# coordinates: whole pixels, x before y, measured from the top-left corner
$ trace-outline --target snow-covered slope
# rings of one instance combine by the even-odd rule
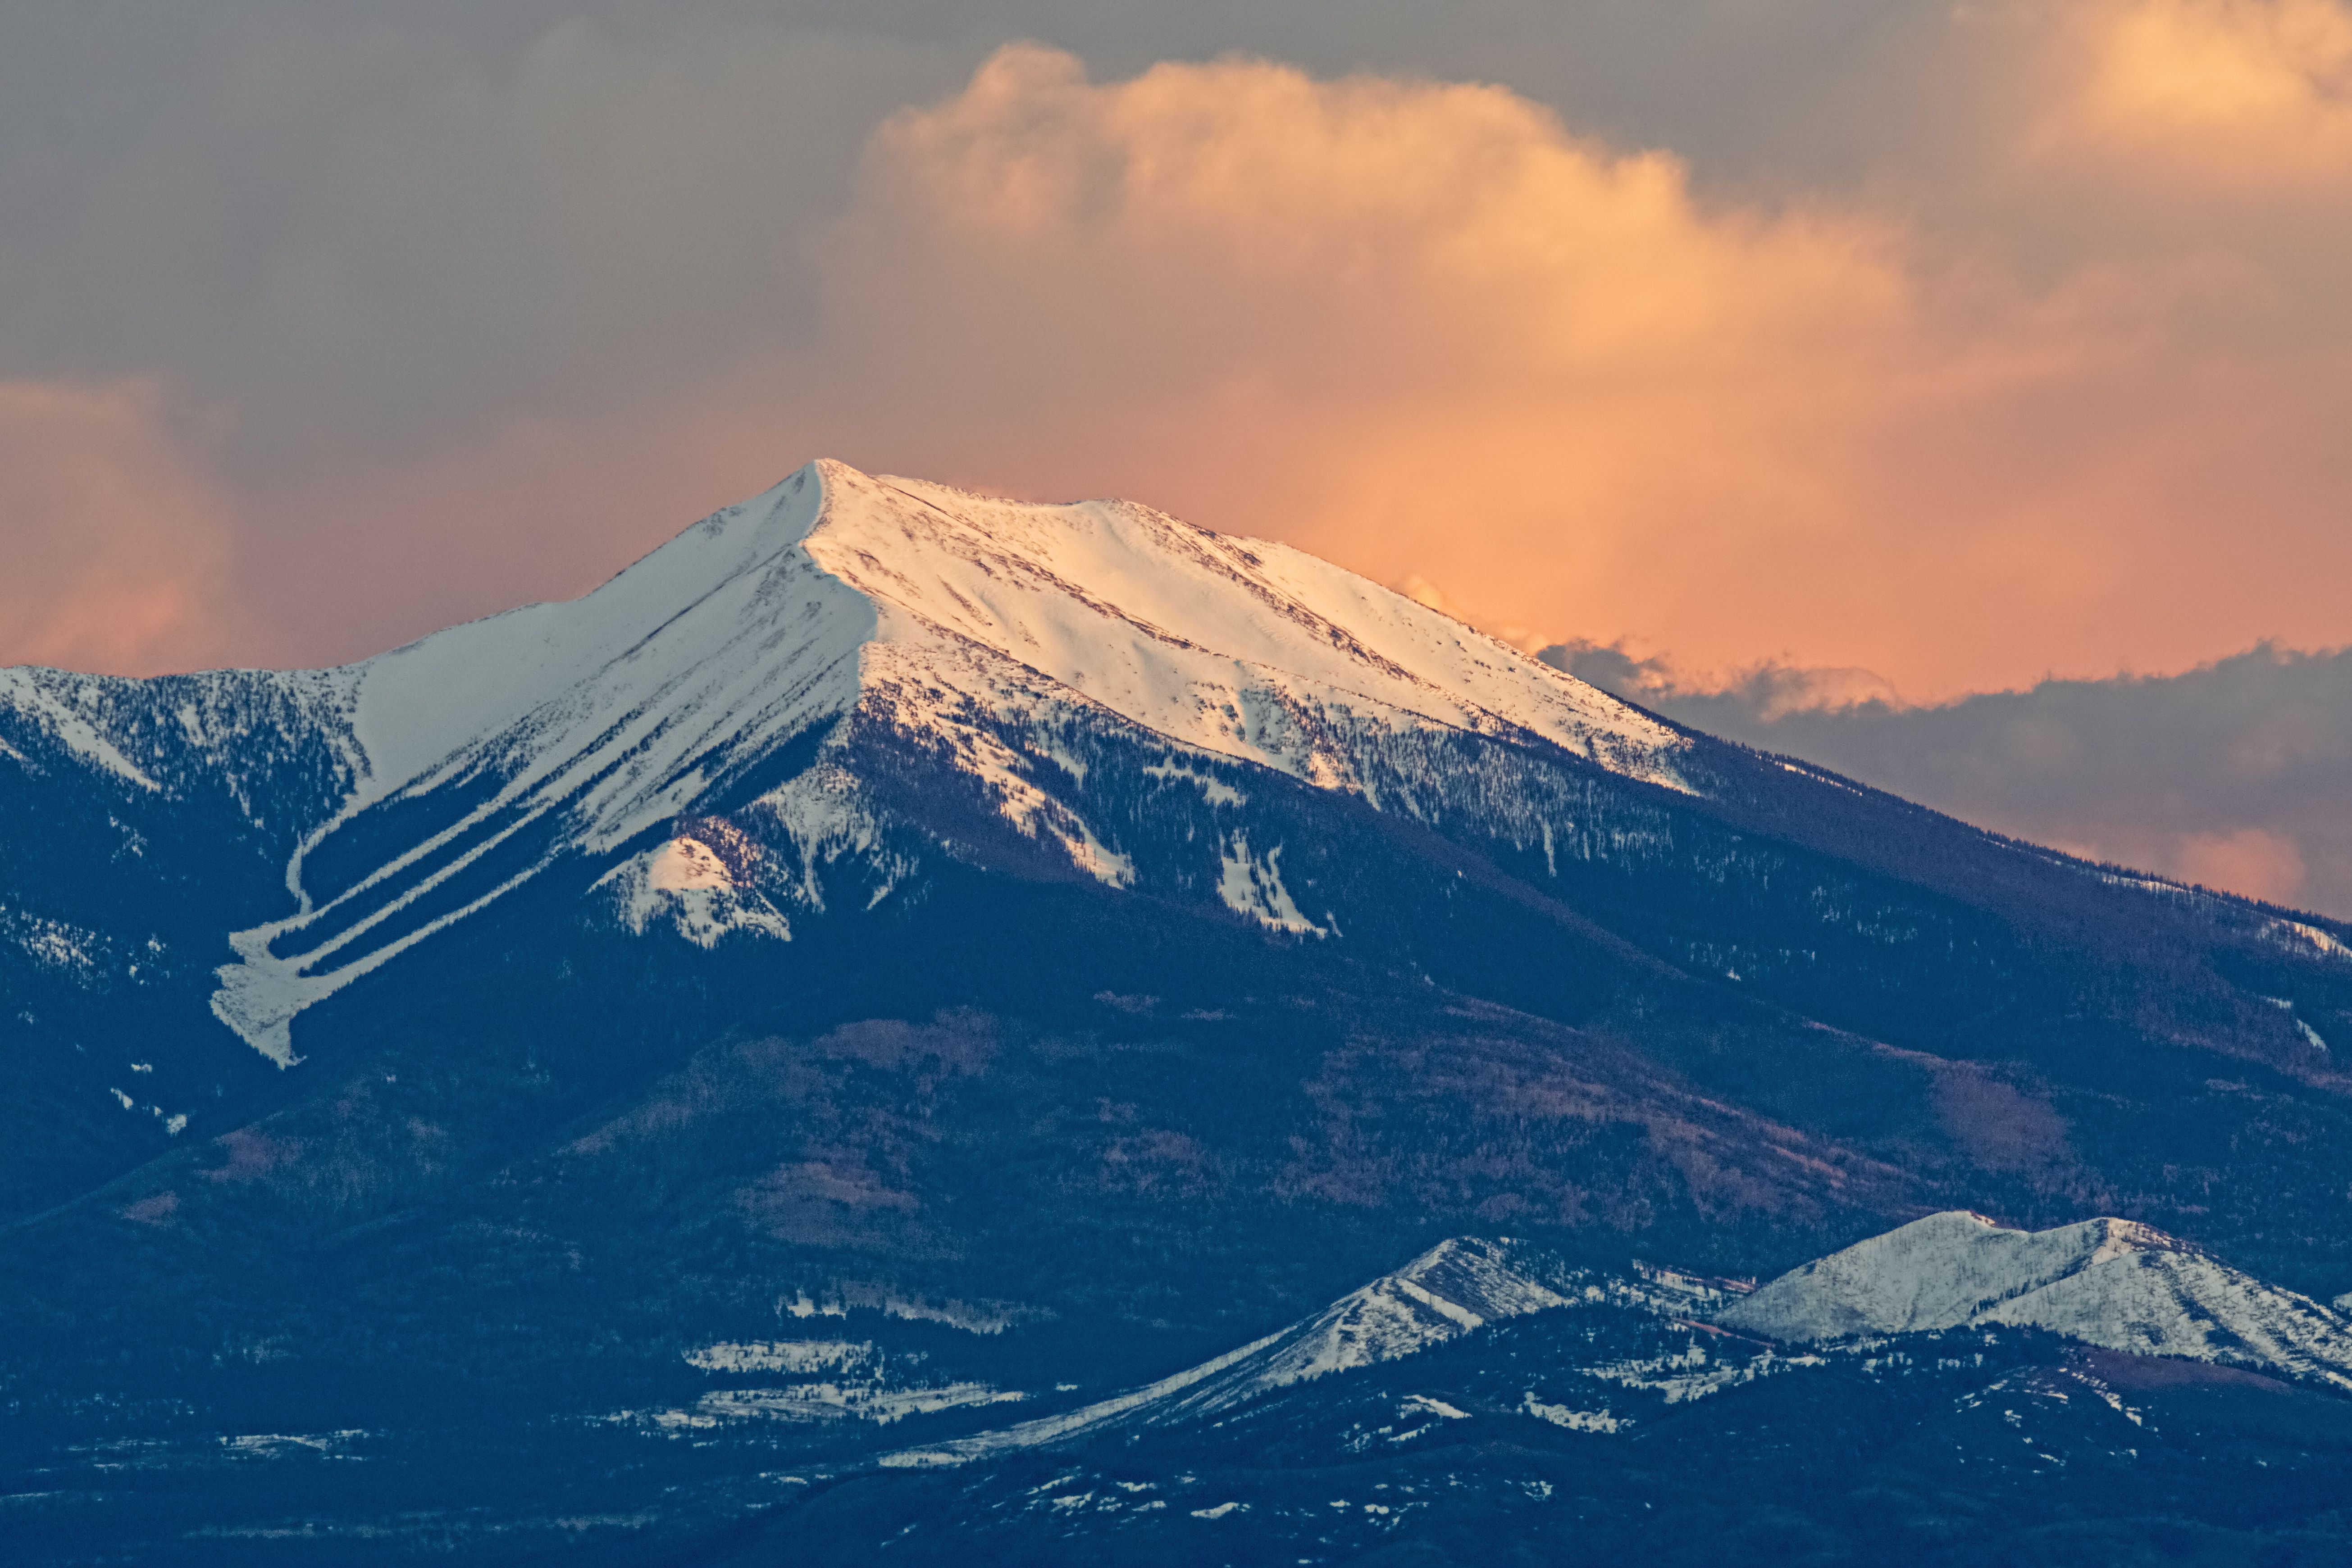
[[[960,694],[984,702],[1004,697],[986,661],[958,659],[959,652],[985,650],[1173,741],[1333,785],[1353,783],[1352,760],[1324,744],[1312,720],[1318,710],[1548,740],[1638,775],[1670,781],[1675,733],[1600,692],[1391,591],[1286,546],[1224,537],[1127,501],[1040,506],[987,500],[919,481],[870,478],[828,462],[815,466],[826,487],[825,515],[808,539],[808,554],[877,605],[882,615],[875,681],[920,671],[933,681],[976,674],[981,685]]]
[[[1494,1322],[1570,1304],[1571,1299],[1513,1257],[1509,1243],[1454,1237],[1283,1330],[1143,1388],[1075,1410],[938,1447],[893,1455],[886,1463],[907,1466],[961,1463],[1011,1449],[1055,1443],[1119,1426],[1159,1426],[1215,1415],[1292,1384],[1408,1356]]]
[[[958,1464],[1017,1448],[1037,1447],[1130,1427],[1162,1426],[1220,1415],[1297,1384],[1400,1360],[1500,1322],[1557,1309],[1605,1303],[1681,1322],[1720,1306],[1727,1297],[1722,1282],[1649,1268],[1634,1279],[1565,1268],[1539,1248],[1507,1238],[1454,1237],[1286,1328],[1148,1386],[1077,1409],[961,1440],[894,1455],[883,1461],[895,1467]]]
[[[709,519],[580,602],[530,606],[443,632],[339,673],[357,763],[354,786],[337,813],[305,839],[286,870],[297,913],[231,936],[243,963],[223,968],[214,1011],[256,1047],[284,1064],[294,1060],[289,1021],[304,1008],[512,889],[569,851],[604,852],[688,809],[714,784],[808,727],[843,713],[856,699],[858,651],[876,624],[873,607],[796,550],[820,514],[823,489],[806,469],[757,501]],[[307,862],[374,806],[423,803],[416,826],[321,889],[306,878]]]
[[[1040,756],[1084,777],[1063,742],[1075,727],[1129,724],[1166,742],[1169,775],[1243,798],[1185,756],[1256,765],[1381,805],[1366,738],[1446,731],[1553,748],[1674,788],[1680,736],[1596,690],[1354,574],[1283,546],[1226,538],[1124,501],[1027,506],[818,462],[754,500],[713,515],[580,601],[528,607],[448,630],[346,669],[268,677],[337,749],[345,794],[306,832],[285,868],[293,912],[228,934],[240,962],[222,968],[214,1013],[281,1066],[297,1059],[289,1026],[304,1009],[475,912],[568,857],[635,857],[600,873],[628,923],[640,930],[662,914],[705,946],[730,930],[790,938],[792,910],[730,882],[721,845],[688,836],[652,844],[647,837],[742,783],[789,742],[859,714],[980,781],[1011,824],[1112,887],[1134,881],[1133,858],[1034,779]],[[762,801],[792,836],[804,867],[849,854],[882,858],[854,779],[819,763],[768,787]],[[160,786],[109,732],[106,708],[128,683],[44,682],[16,672],[3,696],[90,764],[152,789]],[[1238,834],[1223,847],[1223,900],[1276,930],[1325,931],[1290,902],[1276,856]],[[878,864],[866,879],[884,897],[904,867]],[[824,893],[810,872],[797,901],[822,910]]]
[[[2254,1279],[2151,1226],[2105,1217],[2035,1233],[2009,1229],[1971,1212],[1955,1211],[1928,1216],[1801,1267],[1768,1283],[1719,1315],[1719,1323],[1783,1341],[1810,1342],[1992,1324],[2039,1328],[2112,1349],[2275,1369],[2352,1388],[2352,1319],[2298,1294]]]
[[[1134,1427],[1157,1427],[1217,1416],[1297,1384],[1404,1358],[1493,1324],[1545,1310],[1608,1303],[1685,1326],[1704,1321],[1786,1342],[1821,1342],[1989,1325],[2036,1328],[2114,1350],[2258,1366],[2352,1388],[2352,1318],[2217,1262],[2194,1247],[2144,1225],[2105,1217],[2035,1234],[2004,1228],[1973,1213],[1955,1211],[1924,1218],[1799,1268],[1759,1289],[1645,1268],[1635,1279],[1567,1268],[1521,1242],[1452,1238],[1295,1324],[1154,1384],[1072,1411],[886,1458],[887,1466],[947,1466]],[[1601,1381],[1664,1394],[1668,1404],[1705,1396],[1776,1372],[1822,1364],[1817,1358],[1726,1360],[1717,1366],[1696,1342],[1689,1352],[1643,1362],[1594,1363],[1576,1370]]]
[[[1571,1299],[1513,1253],[1509,1243],[1466,1237],[1444,1240],[1395,1271],[1342,1297],[1321,1311],[1286,1329],[1161,1405],[1156,1416],[1165,1419],[1215,1413],[1287,1385],[1411,1355],[1494,1322],[1566,1305]]]

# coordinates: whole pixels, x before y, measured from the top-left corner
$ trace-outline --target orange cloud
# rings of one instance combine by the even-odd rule
[[[2352,343],[2281,339],[2295,310],[2257,257],[2177,252],[2074,262],[2036,288],[1988,246],[1931,246],[1917,227],[1853,201],[1734,207],[1700,201],[1675,159],[1609,150],[1502,89],[1370,79],[1322,81],[1262,60],[1158,66],[1129,82],[1093,84],[1071,56],[1026,46],[1000,52],[955,99],[895,118],[874,139],[856,203],[822,252],[832,316],[823,396],[802,420],[891,464],[1038,493],[1115,490],[1146,497],[1217,525],[1286,537],[1392,581],[1417,574],[1489,626],[1652,638],[1694,664],[1735,665],[1765,649],[1880,671],[1915,696],[2032,679],[2049,667],[2179,666],[2257,635],[2340,641],[2352,616],[2333,587],[2352,566],[2338,501],[2352,487],[2339,434],[2352,416]]]
[[[2076,79],[2044,118],[2037,140],[2042,150],[2159,158],[2169,176],[2233,187],[2337,182],[2352,170],[2352,13],[2333,0],[2113,0],[2076,11],[2063,20]]]

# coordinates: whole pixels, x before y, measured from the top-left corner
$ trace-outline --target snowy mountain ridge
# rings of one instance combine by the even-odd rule
[[[1815,1342],[1998,1324],[2042,1329],[2109,1349],[2288,1372],[2352,1389],[2352,1316],[2221,1264],[2193,1246],[2145,1224],[2101,1217],[2039,1232],[2016,1231],[1969,1211],[1930,1215],[1808,1264],[1769,1282],[1717,1316],[1720,1324],[1786,1342]]]
[[[1461,1237],[1441,1242],[1412,1259],[1284,1329],[1142,1388],[1079,1408],[967,1438],[887,1457],[882,1463],[898,1468],[960,1464],[1015,1449],[1052,1445],[1115,1429],[1168,1426],[1218,1417],[1296,1385],[1405,1359],[1492,1326],[1540,1312],[1604,1303],[1683,1322],[1719,1308],[1733,1294],[1719,1282],[1661,1269],[1642,1269],[1634,1279],[1564,1268],[1542,1249],[1515,1239]]]
[[[1292,1325],[1138,1390],[1066,1412],[882,1458],[892,1468],[955,1465],[1125,1429],[1214,1419],[1300,1384],[1402,1360],[1496,1324],[1538,1313],[1605,1303],[1701,1331],[1709,1324],[1787,1343],[1862,1340],[1985,1325],[2040,1329],[2105,1349],[2284,1373],[2352,1390],[2352,1317],[2221,1264],[2190,1245],[2138,1222],[2103,1217],[2034,1234],[2010,1229],[1972,1212],[1954,1211],[1921,1219],[1807,1264],[1758,1289],[1643,1266],[1632,1278],[1563,1268],[1540,1250],[1507,1238],[1453,1237]],[[1826,1365],[1818,1356],[1754,1356],[1712,1363],[1696,1331],[1688,1352],[1636,1363],[1597,1362],[1579,1369],[1589,1379],[1662,1393],[1668,1404],[1706,1396],[1761,1377]]]
[[[1517,1258],[1508,1242],[1458,1237],[1440,1243],[1399,1268],[1342,1297],[1319,1312],[1244,1346],[1130,1393],[1057,1415],[950,1443],[891,1456],[883,1462],[897,1467],[960,1464],[1016,1448],[1044,1446],[1118,1426],[1161,1426],[1215,1415],[1293,1384],[1400,1359],[1498,1321],[1569,1305],[1582,1295],[1563,1293],[1564,1279]]]
[[[613,857],[736,785],[796,738],[833,733],[859,713],[982,781],[1004,818],[1108,886],[1132,885],[1134,860],[1054,792],[1051,767],[1083,780],[1069,732],[1109,724],[1149,735],[1164,750],[1163,776],[1237,804],[1245,796],[1204,763],[1256,766],[1393,809],[1364,753],[1366,737],[1450,731],[1564,751],[1617,772],[1675,788],[1678,734],[1605,695],[1401,595],[1286,546],[1223,537],[1126,501],[1017,504],[816,461],[760,497],[706,519],[579,601],[531,605],[444,631],[357,665],[320,672],[226,672],[194,684],[252,689],[320,734],[333,753],[341,796],[303,833],[284,870],[293,910],[228,934],[239,962],[222,967],[213,1012],[281,1067],[297,1060],[289,1026],[301,1011],[494,901],[566,856]],[[641,931],[661,915],[704,946],[734,930],[789,938],[791,910],[739,890],[719,845],[659,842],[604,874],[626,921]],[[17,669],[0,673],[0,701],[36,721],[86,764],[152,792],[166,788],[123,720],[142,683]],[[802,910],[825,908],[820,868],[845,856],[866,858],[877,901],[907,869],[879,847],[855,775],[821,760],[759,797],[794,841]],[[1221,847],[1223,901],[1276,930],[1327,934],[1329,923],[1297,907],[1280,878],[1279,847],[1236,833]],[[171,741],[221,771],[255,741],[253,716],[208,717],[188,701]]]

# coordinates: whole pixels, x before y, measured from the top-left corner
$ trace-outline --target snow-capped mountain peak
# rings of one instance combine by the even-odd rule
[[[1953,1211],[1930,1215],[1810,1263],[1771,1281],[1717,1316],[1722,1324],[1783,1341],[1810,1342],[1994,1324],[2043,1329],[2105,1348],[2286,1371],[2352,1388],[2352,1320],[2302,1295],[2252,1277],[2150,1226],[2116,1218],[2097,1218],[2036,1233],[2012,1229],[1972,1212]]]
[[[1194,1409],[1220,1408],[1295,1383],[1401,1358],[1495,1322],[1566,1305],[1570,1299],[1512,1256],[1508,1243],[1461,1237],[1442,1242],[1391,1273],[1367,1284],[1286,1331],[1217,1386],[1185,1403]]]
[[[1676,745],[1675,733],[1584,683],[1523,656],[1412,600],[1287,546],[1219,535],[1126,500],[1042,505],[983,498],[919,480],[869,475],[820,459],[758,498],[708,518],[577,602],[532,605],[441,632],[351,668],[353,725],[369,783],[362,802],[411,784],[535,718],[604,715],[724,652],[733,663],[808,666],[813,649],[740,640],[794,618],[832,623],[823,647],[915,651],[928,675],[962,647],[990,652],[1171,739],[1309,776],[1313,763],[1249,725],[1238,708],[1263,683],[1322,698],[1349,695],[1423,721],[1490,732],[1518,729],[1581,752],[1618,754],[1630,770],[1672,778],[1657,753]]]
[[[1381,804],[1362,760],[1365,737],[1446,731],[1553,748],[1674,788],[1679,735],[1620,702],[1401,595],[1286,546],[1223,537],[1126,501],[1018,504],[819,461],[754,500],[713,515],[577,602],[531,606],[439,633],[362,664],[310,678],[321,719],[346,751],[351,786],[336,810],[306,837],[286,869],[294,913],[235,933],[214,1012],[281,1066],[296,1060],[289,1025],[303,1009],[486,906],[567,856],[611,857],[738,783],[789,742],[860,713],[979,780],[1021,832],[1056,840],[1077,868],[1117,888],[1134,882],[1133,858],[1034,779],[1036,758],[1085,773],[1057,735],[1122,724],[1151,737],[1206,791],[1240,795],[1182,758],[1256,766]],[[767,797],[795,838],[832,855],[872,847],[849,780],[811,770]],[[1224,902],[1279,930],[1328,934],[1328,926],[1289,902],[1272,844],[1254,857],[1240,835],[1223,847]],[[730,928],[789,936],[782,911],[712,915],[708,896],[675,906],[679,929],[707,945]],[[692,894],[667,860],[622,878],[630,922],[642,931],[662,894]],[[388,841],[363,827],[394,806],[411,826]]]
[[[987,650],[1156,732],[1190,745],[1317,780],[1318,760],[1286,726],[1264,722],[1269,701],[1329,702],[1487,733],[1525,731],[1584,753],[1607,753],[1629,770],[1670,779],[1658,753],[1675,745],[1674,732],[1608,697],[1406,597],[1287,546],[1219,535],[1133,503],[1114,500],[1045,506],[986,499],[921,481],[866,476],[830,461],[814,466],[826,489],[824,514],[807,539],[810,556],[878,607],[877,643],[920,652],[928,674],[950,662],[952,642]]]
[[[884,1460],[902,1466],[958,1464],[1011,1449],[1044,1446],[1116,1426],[1168,1425],[1214,1415],[1297,1384],[1401,1359],[1499,1321],[1571,1304],[1572,1297],[1553,1287],[1567,1283],[1515,1258],[1509,1242],[1461,1237],[1443,1241],[1395,1270],[1337,1300],[1322,1310],[1243,1347],[1132,1392],[1062,1414]]]
[[[1630,1279],[1570,1268],[1521,1239],[1459,1237],[1444,1240],[1411,1260],[1273,1333],[1139,1389],[1060,1414],[883,1459],[886,1466],[955,1465],[1017,1448],[1048,1446],[1109,1430],[1163,1426],[1215,1418],[1304,1384],[1403,1360],[1501,1323],[1565,1308],[1610,1304],[1678,1323],[1721,1304],[1725,1283],[1645,1267]]]

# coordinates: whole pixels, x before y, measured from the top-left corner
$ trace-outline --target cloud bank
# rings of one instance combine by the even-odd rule
[[[1721,689],[1688,689],[1666,660],[1633,658],[1621,649],[1580,643],[1545,649],[1545,659],[1685,723],[1767,750],[1801,758],[2011,836],[2193,882],[2352,920],[2352,824],[2345,782],[2352,776],[2352,648],[2309,655],[2262,646],[2175,676],[2042,681],[2023,691],[1979,694],[1943,705],[1906,709],[1873,693],[1859,672],[1758,666]]]
[[[1219,522],[1289,538],[1391,580],[1417,573],[1486,626],[1651,637],[1696,663],[1732,666],[1778,645],[1802,662],[1863,664],[1922,697],[2028,679],[2048,668],[2177,668],[2266,635],[2312,644],[2343,637],[2352,470],[2352,322],[2330,278],[2352,262],[2334,89],[2315,85],[2346,11],[2169,2],[2001,16],[1997,38],[1964,40],[2002,62],[1932,153],[1942,207],[1915,216],[1899,193],[1794,191],[1770,202],[1703,198],[1679,159],[1577,137],[1552,113],[1499,89],[1364,78],[1321,80],[1263,61],[1158,66],[1128,82],[1091,83],[1072,58],[1033,47],[999,53],[954,100],[894,118],[871,143],[855,204],[824,250],[830,339],[853,390],[898,417],[895,443],[940,471],[1024,489],[1129,489]],[[2230,47],[2252,84],[2222,104],[2177,89],[2181,52]]]

